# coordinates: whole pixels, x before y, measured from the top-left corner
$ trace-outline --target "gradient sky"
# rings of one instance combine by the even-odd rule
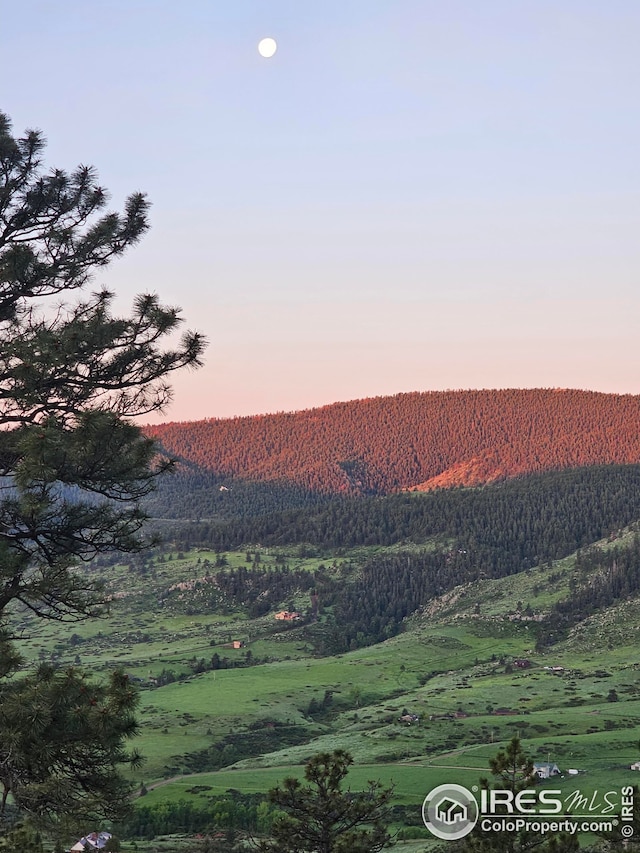
[[[570,387],[640,394],[640,50],[639,0],[298,0],[114,0],[0,1],[0,108],[12,118],[15,132],[38,126],[48,138],[47,164],[68,168],[91,162],[119,208],[129,191],[144,189],[152,201],[152,229],[142,242],[95,279],[118,292],[123,311],[137,292],[158,292],[166,303],[181,305],[188,325],[211,339],[204,369],[175,379],[175,402],[160,420],[187,420],[299,409],[367,396],[449,388]],[[267,34],[279,41],[275,58],[258,56],[256,43]]]

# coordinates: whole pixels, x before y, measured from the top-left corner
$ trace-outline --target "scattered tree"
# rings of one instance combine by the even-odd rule
[[[533,763],[528,755],[523,751],[519,737],[515,735],[503,750],[499,750],[495,757],[491,758],[489,764],[491,772],[496,781],[494,787],[510,790],[515,793],[531,786],[536,777],[534,771]]]
[[[349,789],[343,791],[342,784],[353,761],[352,756],[343,750],[337,750],[331,753],[318,753],[306,763],[305,778],[309,784],[305,785],[295,778],[286,778],[281,785],[269,791],[269,801],[283,811],[274,821],[271,830],[271,840],[260,845],[260,850],[284,853],[376,853],[389,845],[390,837],[387,826],[392,788],[382,788],[379,782],[370,781],[365,791],[353,792]]]
[[[537,853],[571,853],[579,850],[578,840],[575,836],[564,833],[552,833],[542,834],[527,830],[496,832],[483,830],[478,824],[469,836],[460,842],[460,853],[526,853],[531,850]],[[519,737],[515,735],[504,749],[500,749],[490,761],[490,768],[494,781],[492,786],[487,778],[481,779],[481,786],[487,789],[491,788],[510,791],[516,794],[520,791],[533,787],[536,780],[533,763],[522,747]]]

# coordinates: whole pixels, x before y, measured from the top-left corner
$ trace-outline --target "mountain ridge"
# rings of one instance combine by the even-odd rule
[[[163,424],[145,427],[145,433],[158,441],[163,451],[185,463],[224,479],[274,483],[290,483],[320,494],[387,494],[391,492],[478,485],[529,473],[598,464],[626,464],[640,462],[640,396],[568,389],[501,389],[487,390],[413,392],[336,403],[302,411]]]

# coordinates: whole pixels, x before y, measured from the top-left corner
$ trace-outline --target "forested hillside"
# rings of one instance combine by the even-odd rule
[[[257,616],[297,592],[316,593],[321,606],[332,611],[322,624],[309,630],[316,650],[332,654],[379,642],[400,632],[404,619],[436,597],[462,584],[485,579],[503,578],[558,560],[604,539],[615,540],[621,530],[637,524],[640,517],[640,465],[596,466],[531,475],[472,489],[439,490],[424,495],[414,493],[365,498],[338,498],[324,505],[227,521],[181,524],[163,530],[182,547],[206,547],[222,552],[259,542],[263,547],[297,547],[296,553],[337,553],[364,546],[364,555],[348,581],[340,583],[320,568],[312,574],[282,573],[253,566],[233,574],[233,589],[224,573],[216,576],[216,594],[224,589]],[[572,596],[554,610],[553,631],[545,627],[546,642],[596,608],[609,605],[639,591],[637,542],[631,549],[579,553]]]
[[[640,465],[627,466],[599,466],[533,475],[475,489],[440,490],[429,494],[400,494],[383,497],[336,499],[323,505],[256,517],[176,526],[172,536],[185,547],[204,544],[221,551],[259,542],[263,545],[306,543],[329,549],[362,546],[387,546],[405,542],[424,543],[437,538],[445,550],[453,546],[480,570],[493,577],[516,572],[547,560],[556,559],[604,537],[640,519]]]
[[[585,392],[579,390],[536,390],[458,391],[413,393],[341,403],[300,412],[188,423],[170,423],[146,428],[147,433],[157,439],[166,452],[187,463],[182,476],[208,478],[209,487],[248,481],[270,483],[277,491],[281,509],[301,503],[304,495],[387,494],[394,491],[481,484],[532,472],[609,463],[634,463],[640,461],[640,397]],[[199,486],[198,515],[208,512],[202,501],[207,491],[203,482]],[[218,507],[210,506],[211,515],[223,506],[219,496]]]

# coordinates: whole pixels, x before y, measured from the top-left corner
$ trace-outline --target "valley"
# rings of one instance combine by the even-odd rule
[[[147,792],[137,803],[136,814],[148,817],[128,827],[128,836],[141,838],[188,830],[183,818],[166,818],[169,805],[185,800],[197,813],[231,790],[243,795],[260,795],[284,776],[301,774],[304,761],[317,751],[348,749],[356,762],[348,780],[355,789],[372,777],[394,785],[399,837],[421,837],[419,851],[430,842],[420,820],[420,804],[429,789],[446,781],[471,786],[487,773],[489,758],[516,733],[533,761],[555,761],[564,773],[553,785],[567,791],[595,792],[636,782],[629,765],[640,758],[640,662],[636,656],[640,617],[635,600],[619,600],[566,628],[562,637],[544,638],[553,628],[552,609],[575,593],[581,577],[577,552],[501,578],[481,578],[453,586],[402,619],[395,636],[331,655],[322,645],[323,630],[330,633],[333,609],[305,583],[274,600],[268,612],[257,614],[255,604],[284,573],[294,578],[333,581],[343,589],[358,583],[368,563],[386,557],[415,559],[417,545],[375,546],[322,551],[311,546],[251,547],[226,552],[197,549],[179,552],[167,544],[126,564],[96,565],[90,571],[106,582],[112,594],[107,618],[64,627],[23,619],[22,653],[31,659],[80,666],[99,675],[117,665],[139,685],[141,735],[135,740],[146,760],[134,781]],[[637,536],[631,527],[596,544],[599,553],[632,549]],[[259,569],[263,589],[244,598],[236,594],[247,586],[221,583]],[[300,619],[278,620],[274,615],[285,610],[301,613]],[[568,774],[568,768],[580,770],[579,778]]]

